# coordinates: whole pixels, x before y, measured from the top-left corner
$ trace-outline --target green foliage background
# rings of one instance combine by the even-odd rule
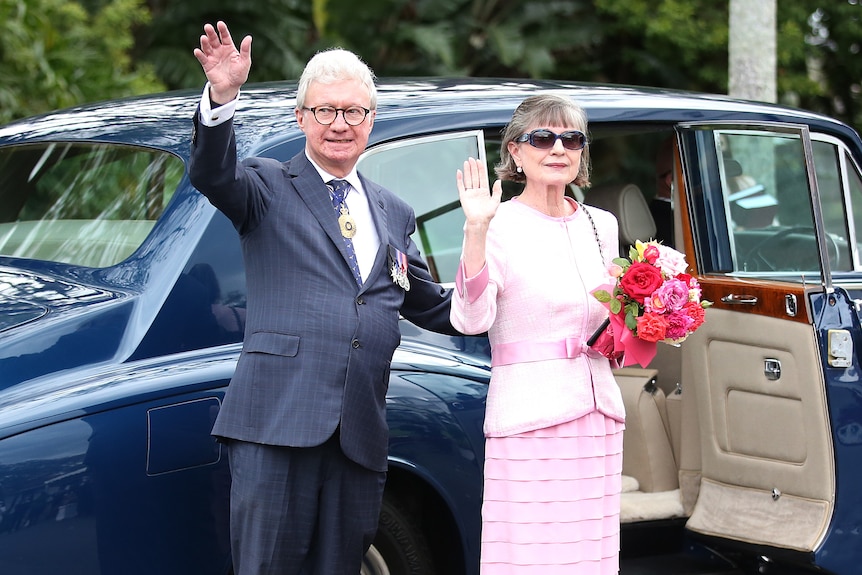
[[[167,85],[157,77],[154,67],[145,61],[133,61],[133,51],[135,47],[134,28],[148,24],[150,12],[142,0],[118,0],[100,3],[89,10],[79,3],[60,0],[0,0],[0,86],[0,124],[19,117],[71,106],[78,103],[163,90]]]
[[[629,84],[725,93],[727,89],[728,1],[709,0],[364,0],[187,0],[0,0],[0,122],[78,103],[177,88],[201,88],[204,77],[192,53],[205,22],[226,21],[237,41],[248,33],[254,37],[251,82],[297,78],[306,60],[321,48],[338,45],[359,53],[380,76],[479,76],[558,79]],[[862,125],[862,0],[777,0],[778,36],[778,90],[780,102],[826,113],[854,124]]]

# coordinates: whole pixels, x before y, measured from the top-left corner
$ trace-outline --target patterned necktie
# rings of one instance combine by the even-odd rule
[[[337,214],[341,214],[346,195],[348,194],[351,188],[350,183],[345,180],[333,179],[327,185],[330,191],[332,203],[335,209]],[[350,267],[358,286],[362,286],[362,280],[352,239],[342,234],[345,245]]]

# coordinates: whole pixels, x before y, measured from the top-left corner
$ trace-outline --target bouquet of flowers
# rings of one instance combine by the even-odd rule
[[[615,352],[625,352],[623,365],[639,364],[645,366],[654,358],[657,342],[679,344],[703,324],[706,310],[713,303],[701,299],[701,289],[697,280],[686,272],[688,266],[683,254],[656,241],[642,242],[638,240],[630,250],[628,258],[615,258],[609,271],[617,280],[614,286],[604,286],[592,292],[594,297],[608,307],[610,312],[609,321],[613,328]]]

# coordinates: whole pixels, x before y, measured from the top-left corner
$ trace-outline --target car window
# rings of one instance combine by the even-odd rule
[[[463,163],[469,156],[485,161],[485,147],[481,130],[451,134],[437,135],[383,144],[367,151],[359,161],[358,170],[365,176],[402,197],[415,210],[417,229],[413,237],[436,280],[443,282],[453,282],[460,257],[464,222],[455,181],[456,170],[463,167]]]
[[[854,260],[852,256],[852,245],[844,197],[844,189],[840,163],[840,149],[832,142],[812,140],[812,145],[824,224],[830,249],[827,250],[832,271],[851,271],[854,267]]]
[[[707,255],[708,270],[758,275],[820,273],[820,256],[802,138],[791,130],[741,129],[726,129],[687,134],[690,177],[697,192],[694,206],[700,228],[701,248]],[[814,141],[812,145],[826,235],[825,249],[833,270],[852,270],[853,260],[845,212],[837,152],[833,144]],[[691,147],[698,150],[691,155]]]
[[[175,191],[184,171],[182,160],[161,151],[123,146],[95,144],[49,143],[0,149],[0,255],[53,261],[91,267],[108,267],[125,259],[143,242]]]
[[[720,159],[725,171],[723,185],[735,253],[735,271],[819,271],[819,258],[814,235],[813,217],[810,204],[808,184],[800,140],[781,134],[748,132],[744,133],[719,133]],[[789,242],[795,242],[795,250],[788,253],[785,249]]]
[[[845,150],[842,154],[844,168],[842,171],[846,178],[848,194],[850,205],[849,211],[851,215],[852,226],[851,230],[853,241],[855,260],[858,266],[860,248],[859,243],[862,239],[862,200],[862,178],[856,165]]]

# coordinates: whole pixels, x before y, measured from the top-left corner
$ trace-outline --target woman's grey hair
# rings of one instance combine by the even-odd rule
[[[494,169],[499,179],[522,183],[526,181],[524,174],[517,171],[517,167],[508,149],[509,143],[526,133],[533,127],[555,125],[577,130],[587,134],[587,117],[585,111],[571,99],[550,94],[527,97],[517,108],[502,134],[501,159]],[[579,171],[573,183],[580,187],[589,186],[590,169],[589,140],[582,150]]]
[[[308,89],[312,82],[327,84],[348,80],[356,80],[362,83],[368,89],[370,100],[369,109],[376,110],[377,94],[374,72],[355,53],[339,48],[333,48],[316,53],[307,63],[299,80],[297,93],[296,106],[299,110],[305,106],[305,100]]]

